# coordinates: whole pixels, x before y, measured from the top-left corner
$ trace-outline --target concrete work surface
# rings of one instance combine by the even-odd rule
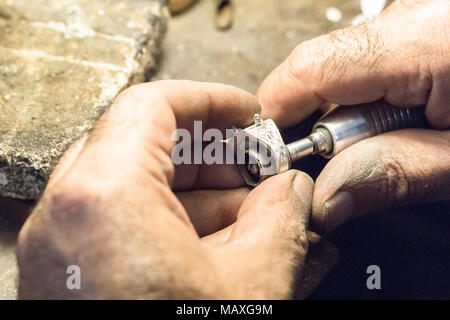
[[[231,84],[253,93],[268,74],[285,59],[295,46],[301,42],[332,30],[350,25],[361,12],[359,1],[355,0],[344,1],[334,0],[234,0],[233,17],[233,25],[229,30],[220,31],[215,28],[215,1],[204,0],[196,2],[188,11],[172,18],[163,45],[163,58],[160,64],[160,69],[153,79],[186,79]],[[339,19],[328,20],[330,9],[337,11]]]

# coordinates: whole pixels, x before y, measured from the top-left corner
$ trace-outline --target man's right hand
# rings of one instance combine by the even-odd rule
[[[450,122],[450,0],[425,1],[411,0],[397,0],[376,19],[366,24],[335,31],[300,44],[286,60],[270,74],[258,90],[257,98],[262,105],[262,118],[273,118],[280,126],[290,126],[302,120],[320,107],[329,103],[346,104],[358,104],[382,99],[394,105],[405,106],[426,105],[426,116],[435,129],[449,129]],[[312,223],[318,230],[329,231],[350,218],[390,206],[419,202],[436,201],[450,199],[450,131],[416,130],[411,129],[388,133],[362,141],[343,151],[330,161],[316,181],[314,194]]]

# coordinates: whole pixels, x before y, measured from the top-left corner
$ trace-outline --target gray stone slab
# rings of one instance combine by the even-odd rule
[[[54,24],[60,23],[65,24],[67,28],[76,31],[84,31],[88,34],[92,32],[129,37],[133,39],[147,38],[157,26],[161,16],[161,7],[165,7],[167,1],[163,0],[31,0],[0,0],[0,11],[4,17],[17,17],[30,21],[37,21],[50,22]]]
[[[90,128],[122,89],[134,83],[144,81],[150,70],[156,66],[155,59],[159,52],[159,43],[165,30],[167,14],[167,2],[162,0],[0,0],[0,195],[21,199],[34,199],[39,197],[51,172],[62,154],[68,146]]]

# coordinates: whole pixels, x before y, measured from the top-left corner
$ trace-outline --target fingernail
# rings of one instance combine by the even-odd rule
[[[296,173],[292,182],[292,186],[294,191],[297,195],[299,198],[301,195],[301,185],[299,177],[299,174]]]
[[[306,192],[311,192],[311,196],[312,198],[313,183],[311,179],[311,190],[310,190],[306,188],[308,180],[308,179],[307,175],[298,171],[293,171],[295,172],[293,182],[292,180],[292,185],[293,189],[297,195],[297,196],[301,198],[304,197]]]
[[[327,231],[330,231],[334,229],[344,222],[350,219],[353,214],[354,210],[354,201],[353,197],[351,193],[347,191],[340,191],[334,195],[331,199],[325,202],[325,207],[327,214]]]

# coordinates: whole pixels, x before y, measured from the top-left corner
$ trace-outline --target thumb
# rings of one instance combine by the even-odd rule
[[[328,163],[317,179],[313,200],[312,226],[316,230],[323,232],[331,231],[342,223],[352,218],[385,208],[410,204],[446,200],[450,199],[450,162],[448,158],[450,151],[450,131],[443,131],[407,129],[388,133],[361,141],[338,154]]]
[[[303,264],[307,251],[308,243],[306,231],[310,214],[313,189],[312,179],[304,173],[295,170],[291,170],[280,175],[268,179],[251,191],[241,206],[236,222],[225,246],[227,262],[236,261],[228,271],[232,277],[238,280],[242,289],[241,296],[246,298],[250,297],[260,299],[273,298],[277,299],[288,298],[292,295],[294,280],[298,270]]]

